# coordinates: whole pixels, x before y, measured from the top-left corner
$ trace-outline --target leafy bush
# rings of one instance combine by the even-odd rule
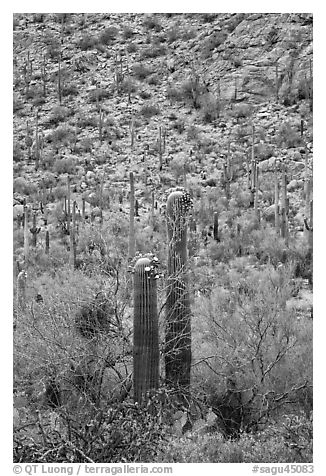
[[[98,88],[92,89],[89,93],[89,101],[92,103],[99,101],[101,101],[110,97],[110,92],[106,89],[99,87]]]
[[[202,116],[204,123],[211,123],[213,122],[219,117],[221,108],[220,101],[211,94],[207,92],[207,94],[201,96],[199,101],[202,114]]]
[[[135,34],[133,30],[130,26],[124,26],[122,31],[122,35],[123,39],[127,40],[128,39],[132,38],[134,35]]]
[[[115,39],[116,39],[118,32],[117,28],[116,28],[112,26],[105,29],[99,36],[98,41],[100,44],[109,45]]]
[[[60,174],[64,174],[66,173],[71,174],[75,173],[75,169],[76,165],[74,160],[71,158],[64,158],[60,159],[56,159],[53,165],[53,169],[55,173]]]
[[[160,111],[158,107],[152,104],[153,105],[146,105],[142,106],[139,112],[140,114],[141,115],[148,119],[155,115],[161,114],[160,113]]]
[[[217,19],[218,19],[218,14],[216,13],[204,13],[202,14],[201,15],[202,21],[205,23],[211,23]]]
[[[61,89],[61,93],[63,97],[72,96],[77,96],[79,93],[79,89],[76,84],[70,83],[72,84],[64,84]]]
[[[13,191],[20,194],[25,195],[31,195],[37,191],[37,186],[35,183],[29,182],[24,178],[22,177],[18,177],[14,179],[13,186]]]
[[[52,109],[49,119],[49,123],[55,125],[61,122],[65,121],[70,114],[70,110],[67,107],[63,106],[54,106]]]
[[[193,332],[196,337],[194,344],[194,359],[204,363],[208,355],[208,367],[204,365],[197,369],[193,377],[193,381],[198,397],[202,391],[218,417],[220,430],[226,435],[239,435],[240,430],[257,430],[265,427],[270,419],[290,411],[299,411],[302,406],[301,392],[303,388],[310,389],[312,372],[312,323],[306,319],[298,320],[295,312],[286,306],[286,301],[292,297],[292,268],[288,266],[276,269],[268,267],[261,271],[248,268],[242,258],[237,267],[233,267],[209,293],[205,283],[203,293],[198,300],[193,312],[201,316],[201,322]],[[197,286],[201,282],[193,276]],[[211,335],[207,339],[206,331]],[[200,379],[196,379],[199,371]]]
[[[139,80],[144,80],[150,75],[154,72],[153,71],[144,65],[140,63],[136,64],[132,67],[132,74]]]
[[[293,128],[288,122],[284,122],[280,127],[278,133],[277,138],[276,138],[278,146],[286,148],[292,148],[300,146],[302,144],[302,140],[298,132],[296,132]]]
[[[13,160],[15,163],[20,162],[24,160],[24,154],[22,148],[22,147],[19,142],[15,141],[14,140],[13,149]]]
[[[286,422],[275,425],[270,425],[265,431],[254,434],[243,434],[236,440],[225,439],[219,432],[212,433],[192,432],[181,438],[171,437],[159,454],[156,462],[183,463],[303,463],[309,463],[313,462],[312,445],[312,418],[301,415],[298,417],[290,416],[286,418]]]
[[[252,107],[251,105],[242,103],[243,104],[237,104],[233,105],[231,115],[236,118],[243,118],[250,117],[252,113]]]
[[[97,38],[88,34],[84,34],[86,35],[83,35],[79,42],[78,41],[77,45],[82,51],[85,51],[89,49],[94,49],[97,43]]]
[[[58,126],[53,132],[49,138],[53,144],[56,149],[59,150],[59,148],[65,146],[69,146],[71,143],[73,138],[74,132],[70,127],[64,126]]]
[[[181,101],[183,98],[182,92],[180,89],[170,86],[168,86],[166,90],[166,97],[172,101]]]
[[[162,29],[162,27],[157,17],[158,16],[154,14],[152,15],[146,15],[142,23],[145,28],[149,30],[153,30],[157,32],[161,31]]]
[[[136,43],[129,43],[127,47],[128,54],[129,53],[135,53],[138,49],[138,47]]]
[[[141,59],[155,58],[166,54],[167,52],[166,47],[163,45],[159,45],[161,46],[153,46],[146,48],[145,48],[142,50],[140,55]]]
[[[203,58],[207,58],[211,55],[212,51],[222,44],[223,44],[226,39],[228,35],[227,32],[223,31],[219,31],[213,33],[203,42],[202,53]]]

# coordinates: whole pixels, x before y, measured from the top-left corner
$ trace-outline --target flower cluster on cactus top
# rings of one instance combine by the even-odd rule
[[[149,253],[143,254],[139,252],[138,251],[132,261],[131,265],[129,267],[129,271],[133,273],[135,272],[135,267],[137,263],[140,259],[146,259],[149,261],[147,266],[145,266],[144,270],[148,275],[149,277],[153,277],[157,279],[161,276],[158,272],[158,269],[160,264],[159,260],[153,253]]]

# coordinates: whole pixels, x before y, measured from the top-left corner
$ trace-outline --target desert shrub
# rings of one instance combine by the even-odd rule
[[[82,152],[89,153],[92,151],[93,145],[93,141],[92,139],[88,137],[84,137],[80,142],[80,149]]]
[[[160,79],[158,75],[157,74],[153,74],[148,78],[147,82],[149,85],[153,85],[156,86],[160,83]]]
[[[200,136],[200,129],[194,125],[190,125],[187,129],[186,131],[187,135],[187,139],[189,140],[198,141]]]
[[[130,43],[127,45],[127,49],[128,53],[135,53],[138,49],[138,47],[136,43]]]
[[[132,38],[134,35],[135,34],[133,30],[130,26],[124,26],[122,31],[122,35],[123,39],[127,40],[128,39]]]
[[[67,158],[56,159],[53,165],[53,169],[54,173],[61,174],[71,174],[75,173],[75,169],[76,165],[74,160],[71,157]]]
[[[69,146],[72,140],[74,133],[74,132],[70,127],[64,126],[58,126],[52,133],[48,140],[52,142],[53,146],[58,150],[62,147],[65,146]]]
[[[17,94],[14,94],[13,99],[13,112],[16,113],[24,108],[24,104],[23,101],[19,98]]]
[[[298,132],[296,132],[293,128],[288,122],[284,122],[280,127],[276,138],[277,144],[278,146],[286,148],[292,148],[300,146],[302,142],[301,138]]]
[[[204,123],[211,123],[213,122],[219,117],[221,108],[220,101],[211,94],[209,93],[208,93],[201,96],[199,101],[203,120]]]
[[[132,68],[132,73],[135,78],[141,81],[146,79],[147,77],[153,73],[153,71],[149,68],[141,63],[137,63],[139,64],[135,64]]]
[[[92,103],[94,103],[98,101],[101,101],[110,97],[110,93],[109,90],[99,87],[94,89],[89,92],[89,101]]]
[[[172,128],[176,130],[179,134],[182,134],[185,130],[185,121],[184,119],[179,117],[180,118],[175,118],[177,119],[173,121]]]
[[[24,157],[24,155],[22,147],[20,143],[16,141],[14,141],[13,148],[13,160],[15,163],[23,161]]]
[[[35,86],[33,87],[29,87],[28,91],[26,94],[26,99],[39,100],[43,100],[43,101],[42,103],[46,102],[44,100],[43,93],[43,88],[39,86]]]
[[[131,79],[124,79],[120,85],[120,88],[122,92],[127,93],[133,93],[137,92],[137,86],[135,82]]]
[[[22,177],[18,177],[14,179],[13,184],[13,191],[20,194],[25,195],[31,195],[37,191],[37,185],[34,183],[28,181],[24,178]]]
[[[141,59],[155,58],[166,54],[167,52],[166,47],[163,45],[159,45],[161,46],[153,46],[145,48],[142,50],[140,55]]]
[[[48,41],[47,46],[47,56],[52,60],[58,60],[59,56],[60,58],[61,50],[61,44],[59,38],[51,37],[50,36],[51,40]]]
[[[161,31],[162,29],[162,27],[157,16],[158,15],[152,14],[154,15],[146,15],[142,22],[143,26],[148,30],[153,30],[157,32]]]
[[[146,100],[150,98],[151,97],[151,93],[150,92],[145,90],[141,90],[139,93],[139,95],[142,99]]]
[[[209,367],[202,366],[199,380],[194,374],[194,385],[201,386],[206,381],[204,393],[208,398],[208,403],[215,410],[219,420],[219,427],[225,435],[239,435],[240,429],[245,430],[264,428],[270,419],[292,410],[300,410],[299,389],[311,387],[312,345],[312,324],[305,320],[299,321],[293,311],[287,308],[285,304],[292,294],[292,270],[288,267],[276,269],[268,267],[263,270],[252,270],[240,267],[231,269],[213,289],[209,295],[199,297],[193,313],[201,316],[201,330],[193,334],[198,339],[194,344],[195,353],[194,358],[205,360],[205,356],[214,356],[209,361]],[[199,336],[205,334],[205,329],[210,331],[210,337],[204,340]],[[219,379],[214,372],[209,376],[211,369],[218,371]],[[207,322],[207,329],[202,323]]]
[[[301,79],[300,78],[297,89],[297,96],[298,100],[310,99],[312,95],[312,80],[306,78],[306,77]]]
[[[116,39],[118,32],[117,28],[116,28],[112,26],[107,28],[100,34],[98,38],[98,42],[105,45],[109,45],[115,39]]]
[[[215,49],[222,44],[223,44],[226,39],[228,35],[227,32],[223,31],[219,31],[213,33],[207,38],[204,40],[202,48],[202,55],[204,58],[208,58]]]
[[[284,423],[280,422],[276,425],[271,425],[264,431],[257,434],[242,434],[239,439],[233,440],[226,439],[218,432],[191,432],[183,437],[170,437],[169,440],[161,450],[156,461],[158,462],[187,463],[290,463],[312,463],[312,423],[311,418],[307,418],[301,415],[297,416],[287,416]],[[300,436],[296,438],[293,433],[297,427]]]
[[[65,121],[70,114],[70,111],[67,107],[63,106],[54,106],[50,114],[49,119],[49,123],[53,125],[55,125],[59,123]]]
[[[202,15],[201,13],[201,18],[204,23],[212,23],[214,21],[218,18],[218,14],[216,13],[203,13]]]
[[[188,40],[194,38],[196,35],[196,30],[191,28],[182,29],[176,25],[175,25],[168,29],[166,34],[166,38],[169,43],[173,43],[174,42],[178,39]]]
[[[242,104],[244,103],[240,104],[237,104],[233,105],[231,115],[236,118],[245,118],[251,116],[252,112],[252,106],[248,104]]]
[[[61,93],[63,97],[73,96],[77,96],[79,93],[79,89],[76,84],[71,83],[69,84],[64,84],[61,89]]]
[[[169,167],[171,171],[174,175],[176,182],[178,182],[179,178],[183,176],[184,172],[188,174],[190,170],[190,166],[186,156],[183,154],[178,154],[170,161],[169,166]]]
[[[180,28],[176,25],[174,25],[168,29],[166,33],[166,38],[168,42],[168,43],[172,43],[176,41],[176,40],[180,38]]]
[[[78,127],[83,128],[90,127],[94,128],[97,127],[97,116],[84,113],[86,114],[81,114],[78,118]]]
[[[40,430],[30,421],[29,432],[20,431],[19,424],[15,430],[14,462],[53,462],[57,463],[63,462],[76,463],[94,461],[100,463],[110,462],[111,463],[124,461],[133,462],[150,462],[154,461],[160,445],[164,444],[167,434],[167,428],[154,413],[142,408],[130,401],[121,402],[113,402],[104,410],[103,417],[99,420],[96,411],[85,412],[76,422],[66,411],[60,409],[43,411],[42,416],[43,425]],[[33,443],[27,444],[29,435],[34,435]],[[46,445],[41,440],[41,430],[45,437]]]
[[[166,97],[172,101],[179,101],[183,100],[183,97],[182,92],[180,89],[170,86],[168,86],[166,90]]]
[[[95,48],[95,47],[97,43],[97,38],[88,34],[86,34],[82,36],[82,37],[77,44],[77,45],[82,51],[86,51],[86,50]]]
[[[153,104],[149,105],[146,105],[142,106],[139,112],[140,114],[141,115],[148,119],[156,115],[160,114],[160,111],[158,107]]]
[[[275,151],[273,145],[264,143],[260,143],[255,146],[255,153],[259,161],[260,160],[266,160],[270,158],[274,155]]]
[[[43,173],[42,178],[42,182],[40,183],[44,184],[45,187],[48,188],[55,186],[57,182],[55,174],[52,173],[48,171],[47,171]]]

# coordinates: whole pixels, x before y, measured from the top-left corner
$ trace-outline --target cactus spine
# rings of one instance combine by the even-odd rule
[[[168,259],[167,298],[166,337],[165,371],[167,383],[185,389],[189,388],[190,382],[191,352],[191,329],[190,306],[186,272],[185,268],[187,261],[187,214],[192,204],[192,200],[186,191],[175,190],[168,196],[167,205]]]
[[[159,380],[159,346],[158,323],[157,298],[156,271],[155,262],[146,256],[137,260],[134,270],[134,327],[133,350],[133,370],[134,400],[140,403],[146,399],[146,393],[150,390],[158,388]]]

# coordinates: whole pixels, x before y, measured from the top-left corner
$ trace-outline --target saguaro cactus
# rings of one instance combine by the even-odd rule
[[[191,325],[189,295],[188,291],[186,271],[185,269],[187,260],[187,216],[192,204],[192,200],[189,194],[184,190],[175,190],[168,196],[167,205],[168,259],[167,300],[165,365],[166,379],[167,383],[187,389],[190,384],[191,346]]]
[[[40,233],[41,229],[41,228],[36,226],[36,213],[34,213],[33,216],[33,225],[30,229],[30,231],[32,235],[32,243],[33,247],[36,247],[37,243],[37,235]]]
[[[281,236],[285,239],[285,243],[287,247],[288,245],[289,236],[288,227],[288,208],[287,187],[287,182],[286,165],[283,161],[282,166],[282,207],[281,214],[282,218],[281,223]]]
[[[49,232],[50,231],[46,230],[45,239],[45,253],[48,254],[49,254],[50,246],[50,241]]]
[[[73,203],[72,212],[72,225],[70,229],[70,263],[73,269],[77,268],[76,267],[76,209],[77,205],[75,200]]]
[[[21,270],[23,271],[20,271],[17,277],[17,303],[18,309],[23,310],[25,309],[26,305],[26,288],[27,274],[25,270]]]
[[[157,297],[157,287],[156,283],[158,258],[145,256],[137,260],[134,270],[134,330],[133,353],[133,372],[134,400],[140,403],[146,398],[146,394],[149,390],[158,388],[159,380],[159,347],[158,324]]]
[[[135,254],[135,228],[134,224],[135,206],[135,198],[134,179],[133,172],[130,172],[130,206],[129,227],[129,251],[128,253],[130,258],[133,258]]]
[[[279,183],[278,178],[277,169],[275,169],[274,174],[274,194],[275,200],[274,198],[275,205],[274,220],[276,233],[279,235],[280,228],[279,211]]]
[[[25,260],[27,260],[29,252],[29,241],[28,226],[29,210],[25,203],[24,206],[24,256]]]
[[[220,241],[219,237],[218,228],[218,212],[214,212],[214,217],[213,230],[213,234],[214,240],[218,242]]]

